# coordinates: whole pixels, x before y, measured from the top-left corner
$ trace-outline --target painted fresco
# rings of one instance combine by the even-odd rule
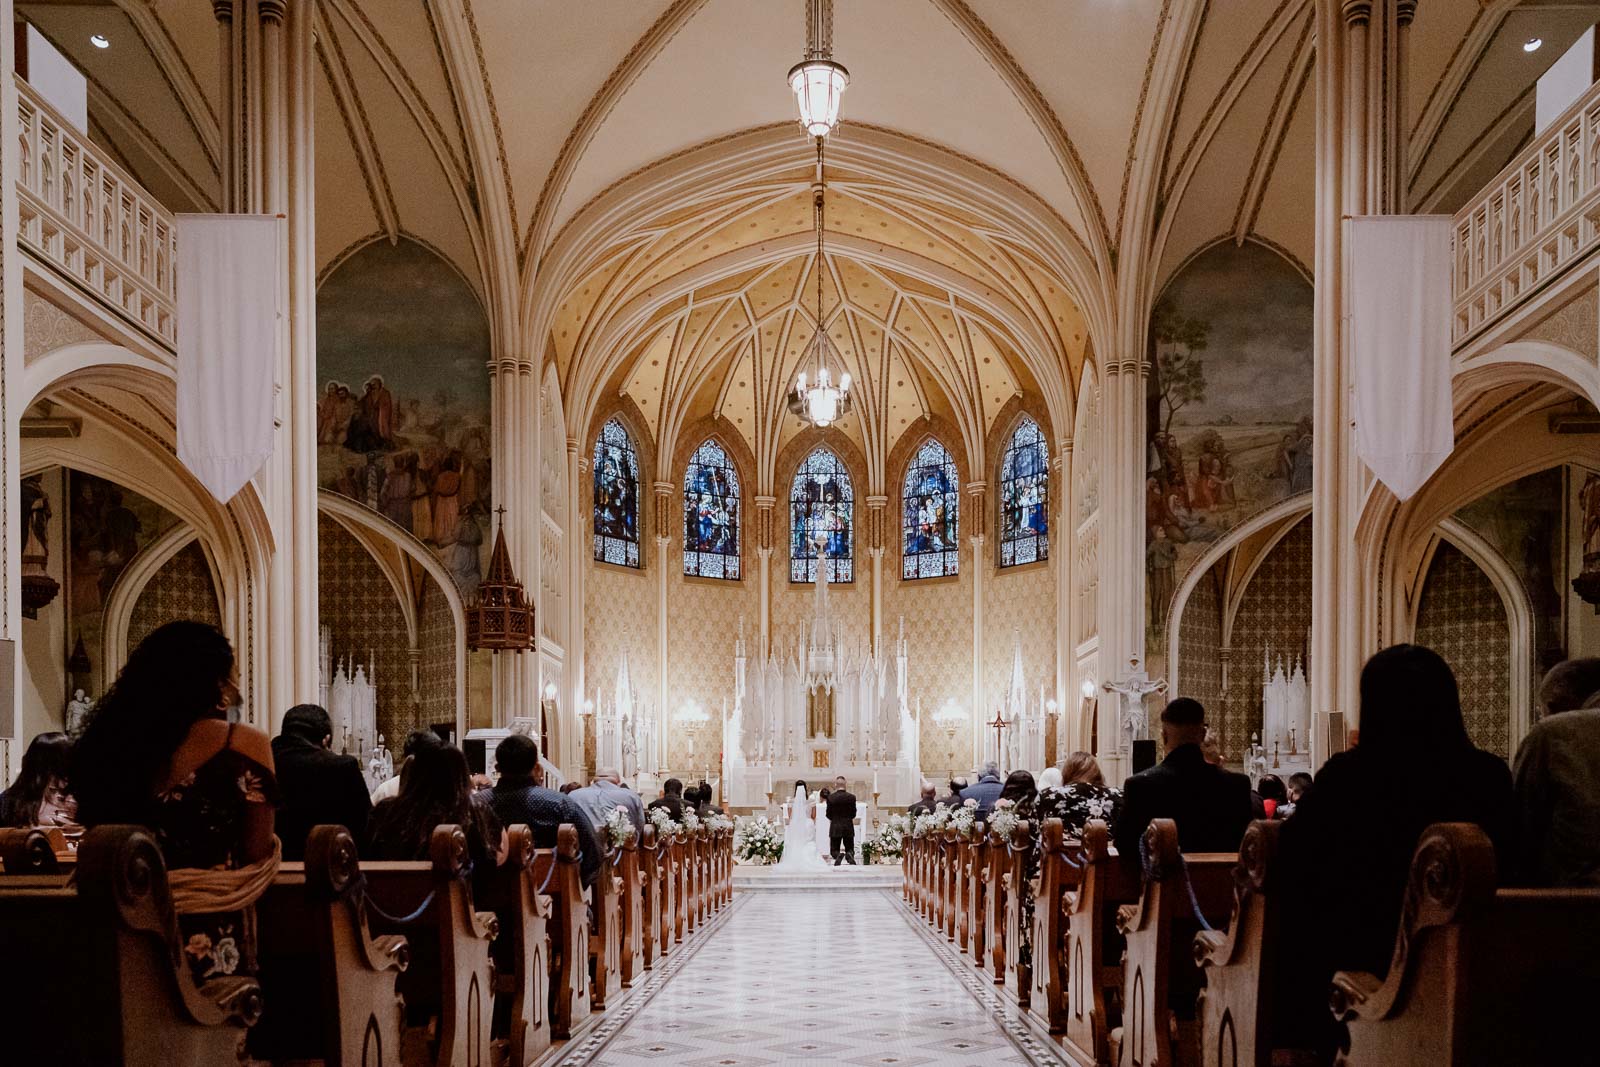
[[[1153,311],[1150,338],[1152,364],[1147,393],[1147,645],[1152,652],[1164,650],[1167,615],[1175,589],[1199,557],[1232,528],[1271,505],[1311,489],[1313,425],[1312,285],[1290,262],[1261,244],[1224,242],[1202,253],[1171,281]]]
[[[1567,585],[1562,538],[1564,478],[1572,479],[1573,484],[1582,485],[1587,473],[1579,468],[1554,467],[1501,486],[1460,509],[1454,517],[1489,542],[1517,574],[1526,590],[1534,625],[1535,664],[1540,671],[1564,657],[1565,640],[1562,626],[1563,591]]]
[[[489,331],[483,309],[469,286],[447,262],[415,241],[372,242],[349,257],[320,285],[317,303],[318,379],[318,484],[366,504],[435,550],[467,600],[475,595],[488,554],[491,517]]]
[[[136,492],[96,476],[67,469],[68,518],[67,523],[68,552],[66,590],[68,619],[66,651],[74,684],[96,697],[104,691],[103,638],[104,611],[116,582],[133,558],[180,522],[175,515]]]

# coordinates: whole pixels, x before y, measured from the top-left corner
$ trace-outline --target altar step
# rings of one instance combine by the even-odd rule
[[[733,871],[733,886],[738,891],[787,890],[846,890],[899,888],[904,880],[900,864],[846,865],[822,871],[793,871],[767,866],[736,864]]]

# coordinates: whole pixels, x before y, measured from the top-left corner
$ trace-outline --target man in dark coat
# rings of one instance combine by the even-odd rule
[[[1152,819],[1170,818],[1176,821],[1180,847],[1185,852],[1237,852],[1253,811],[1249,778],[1206,762],[1201,746],[1206,732],[1204,707],[1192,698],[1180,697],[1171,701],[1161,713],[1161,735],[1166,756],[1163,762],[1129,778],[1124,785],[1123,810],[1115,825],[1114,841],[1124,860],[1138,867],[1140,840]]]
[[[908,815],[913,819],[922,815],[930,815],[934,812],[936,805],[936,787],[930,782],[924,780],[921,785],[920,801],[914,803],[908,807]]]
[[[963,803],[968,799],[976,802],[978,818],[987,819],[1004,789],[997,762],[993,760],[986,762],[977,782],[960,791]]]
[[[846,789],[847,781],[842,775],[835,778],[835,787],[828,797],[825,810],[829,823],[830,852],[834,858],[836,868],[843,861],[855,866],[854,822],[857,812],[857,799]]]
[[[682,781],[675,778],[669,778],[663,783],[661,796],[648,805],[648,809],[665,808],[675,822],[682,823],[685,804]]]
[[[276,818],[276,832],[281,841],[284,860],[303,860],[309,830],[320,824],[344,825],[360,849],[364,846],[371,803],[368,788],[357,757],[331,752],[332,726],[328,712],[318,705],[304,704],[293,707],[285,714],[280,735],[270,743],[283,805]]]

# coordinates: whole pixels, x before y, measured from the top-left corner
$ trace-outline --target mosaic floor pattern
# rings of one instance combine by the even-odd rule
[[[864,889],[824,893],[795,891],[742,893],[733,912],[636,1012],[582,1062],[613,1067],[651,1063],[706,1067],[843,1064],[865,1067],[986,1067],[1059,1062],[985,989],[986,981],[970,982],[960,968],[975,970],[915,927],[911,915],[890,891]]]

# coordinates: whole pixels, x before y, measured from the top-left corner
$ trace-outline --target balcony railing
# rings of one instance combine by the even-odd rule
[[[1521,152],[1473,201],[1455,216],[1453,342],[1458,345],[1483,332],[1580,259],[1600,246],[1600,86],[1599,82]]]
[[[172,215],[47,103],[23,80],[18,78],[21,149],[19,196],[20,242],[122,315],[170,346],[175,344],[174,225]]]

